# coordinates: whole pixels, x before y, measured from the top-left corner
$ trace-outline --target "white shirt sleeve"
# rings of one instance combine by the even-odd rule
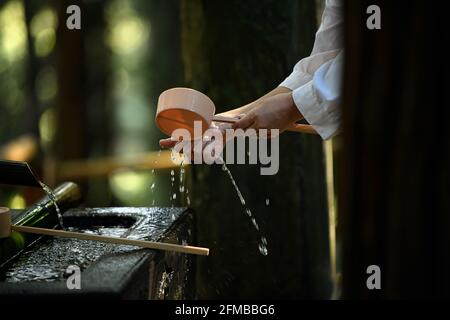
[[[303,85],[312,80],[313,75],[318,68],[324,63],[336,57],[337,55],[343,47],[343,38],[342,31],[343,23],[342,4],[340,0],[326,0],[325,8],[322,17],[321,24],[316,34],[313,48],[311,55],[301,60],[295,65],[292,73],[279,85],[293,90]]]
[[[344,58],[344,53],[342,50],[337,57],[323,64],[315,73],[312,80],[300,87],[294,90],[292,94],[294,102],[303,116],[314,128],[324,140],[331,138],[338,133],[339,129],[341,116],[340,103],[342,80],[342,70]]]

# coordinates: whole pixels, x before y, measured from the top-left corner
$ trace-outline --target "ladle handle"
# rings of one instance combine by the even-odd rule
[[[212,119],[212,121],[218,122],[229,123],[233,123],[241,119],[239,118],[230,117],[218,115],[214,115]]]
[[[291,128],[287,129],[287,131],[294,132],[298,132],[302,133],[313,134],[318,135],[317,131],[310,125],[302,124],[293,124]]]
[[[293,132],[297,132],[311,134],[318,134],[316,130],[310,125],[302,124],[293,124],[287,131]],[[219,115],[215,115],[214,117],[213,115],[212,121],[219,122],[229,123],[233,123],[239,120],[239,118],[229,117]]]
[[[185,245],[180,245],[167,243],[121,238],[104,236],[75,232],[59,230],[40,228],[12,225],[11,229],[18,232],[32,233],[36,234],[78,239],[96,241],[100,242],[118,244],[136,246],[146,248],[177,252],[191,254],[202,255],[206,256],[210,254],[208,248],[197,247]]]

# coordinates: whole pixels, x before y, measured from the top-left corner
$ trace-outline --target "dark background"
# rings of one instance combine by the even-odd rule
[[[258,250],[258,237],[226,174],[217,166],[187,167],[189,195],[178,190],[179,166],[171,163],[166,153],[159,154],[158,140],[162,137],[153,122],[159,92],[174,86],[187,86],[203,91],[215,101],[218,112],[245,104],[277,86],[290,72],[296,61],[310,53],[323,6],[322,1],[304,0],[220,1],[182,0],[42,1],[2,0],[0,6],[0,158],[29,161],[43,180],[52,186],[66,180],[76,181],[82,187],[86,206],[166,206],[191,205],[197,212],[197,243],[211,248],[212,256],[198,259],[196,289],[198,298],[397,298],[448,297],[450,288],[449,219],[450,144],[448,88],[448,2],[345,1],[345,60],[342,134],[326,144],[317,137],[291,133],[283,134],[280,140],[280,172],[274,176],[260,176],[258,166],[229,166],[268,243],[268,256],[261,255]],[[19,208],[31,204],[41,193],[35,190],[0,187],[1,205]],[[70,31],[65,28],[66,6],[78,3],[82,11],[82,31]],[[373,264],[381,266],[383,290],[369,291],[366,286],[366,267]],[[381,6],[382,30],[366,29],[367,7],[373,4]],[[171,185],[170,170],[175,172],[175,185]]]

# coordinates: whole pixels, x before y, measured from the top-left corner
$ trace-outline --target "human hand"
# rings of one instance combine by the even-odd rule
[[[233,124],[233,129],[238,129],[238,128],[246,130],[251,128],[256,130],[261,129],[279,129],[280,133],[286,130],[295,122],[303,118],[295,104],[292,97],[292,93],[288,92],[269,97],[263,100],[238,121]]]
[[[160,147],[164,149],[173,148],[179,141],[176,140],[171,137],[168,138],[160,139],[159,143]]]
[[[211,163],[217,160],[222,154],[224,148],[229,139],[233,138],[233,136],[227,136],[225,130],[231,128],[231,124],[227,123],[219,123],[213,122],[207,132],[203,135],[201,139],[182,141],[173,138],[173,137],[160,140],[160,146],[163,148],[172,148],[173,155],[184,154],[185,163],[192,163],[192,159],[195,163],[203,163],[201,162]],[[202,161],[198,162],[197,158]],[[220,141],[216,140],[220,138]]]
[[[166,149],[175,147],[175,145],[181,142],[177,139],[172,138],[174,137],[170,137],[168,138],[160,139],[159,144],[161,148]],[[211,124],[210,129],[220,129],[224,136],[226,135],[224,133],[226,129],[231,128],[231,125],[227,123],[222,123],[214,122],[214,120]],[[224,143],[226,142],[225,140]]]

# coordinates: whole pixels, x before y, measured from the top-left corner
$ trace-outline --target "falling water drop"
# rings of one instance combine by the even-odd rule
[[[184,157],[183,160],[181,163],[180,168],[179,185],[179,192],[183,193],[185,188],[184,185],[184,178],[185,170],[183,166]]]
[[[268,199],[267,197],[265,201],[267,207],[268,205],[269,207],[270,201],[269,197]]]
[[[233,177],[230,170],[229,170],[225,164],[224,162],[221,169],[226,172],[228,175],[237,193],[242,205],[245,206],[246,204],[245,200],[242,195],[242,194]]]
[[[253,217],[251,220],[256,230],[259,231],[259,225],[257,223],[255,218]]]
[[[268,254],[268,251],[266,245],[265,245],[261,243],[260,243],[258,247],[261,254],[265,256],[269,255]]]

